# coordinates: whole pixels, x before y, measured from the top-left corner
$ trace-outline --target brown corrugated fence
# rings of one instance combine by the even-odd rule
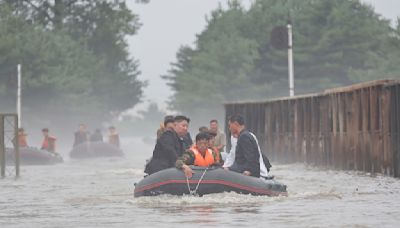
[[[323,93],[257,102],[241,102],[225,104],[226,118],[233,114],[240,114],[245,117],[246,127],[257,135],[264,153],[273,161],[284,163],[299,162],[344,170],[357,170],[400,177],[400,137],[399,133],[400,125],[400,82],[393,80],[379,80],[324,91]]]

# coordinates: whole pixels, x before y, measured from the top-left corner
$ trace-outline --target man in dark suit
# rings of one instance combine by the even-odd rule
[[[175,163],[178,157],[182,156],[184,149],[182,143],[181,138],[187,134],[188,130],[188,126],[190,119],[184,116],[176,116],[174,119],[174,125],[173,129],[167,129],[157,140],[155,147],[153,151],[153,155],[150,161],[145,168],[145,173],[150,174],[154,173],[167,168],[175,167]]]
[[[229,128],[233,136],[234,135],[238,135],[235,159],[233,165],[228,168],[229,170],[241,173],[245,175],[257,177],[263,176],[266,177],[271,166],[267,158],[263,156],[260,150],[256,137],[250,132],[245,128],[244,122],[244,118],[239,115],[235,115],[229,118]]]

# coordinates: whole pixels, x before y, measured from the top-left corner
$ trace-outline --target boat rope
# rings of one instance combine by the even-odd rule
[[[194,195],[198,194],[197,193],[198,188],[206,173],[209,167],[207,167],[204,171],[197,184],[197,185],[194,190],[191,190],[189,182],[189,180],[186,176],[186,181],[189,192],[189,194]]]

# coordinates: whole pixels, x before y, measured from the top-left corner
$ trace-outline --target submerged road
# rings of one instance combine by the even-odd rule
[[[288,197],[259,197],[230,193],[207,195],[203,197],[185,196],[181,197],[167,196],[133,198],[134,183],[143,177],[144,160],[151,155],[153,145],[146,145],[140,138],[122,140],[123,148],[127,156],[123,158],[109,158],[89,160],[69,160],[66,150],[62,152],[67,160],[62,164],[51,166],[21,166],[21,177],[16,180],[10,175],[14,168],[7,167],[9,176],[0,180],[0,227],[206,227],[374,227],[400,227],[400,179],[355,172],[333,171],[307,167],[301,164],[285,165],[273,164],[272,173],[278,181],[285,183],[288,187]]]

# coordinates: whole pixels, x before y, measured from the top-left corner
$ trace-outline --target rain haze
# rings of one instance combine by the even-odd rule
[[[219,6],[225,7],[228,1],[208,0],[178,0],[160,1],[152,1],[151,4],[139,4],[129,1],[129,5],[132,10],[139,15],[142,26],[137,35],[128,38],[131,54],[140,61],[140,68],[142,72],[141,78],[148,81],[149,85],[145,90],[145,100],[157,102],[164,110],[167,106],[166,102],[172,94],[171,88],[167,86],[165,81],[160,76],[165,74],[171,67],[170,64],[176,61],[176,53],[181,45],[186,45],[195,46],[196,35],[202,32],[206,25],[206,17]],[[392,20],[393,25],[399,15],[400,2],[396,0],[363,0],[363,2],[371,4],[382,17]],[[240,1],[246,5],[253,1],[247,0]],[[146,108],[148,103],[146,103],[145,107],[141,106],[135,109]]]
[[[0,227],[200,227],[398,227],[400,214],[400,46],[400,0],[280,0],[106,0],[102,1],[88,0],[0,0]],[[288,77],[290,57],[288,43],[292,31],[293,37],[295,96],[289,98]],[[289,11],[293,24],[292,30],[286,26]],[[17,117],[16,108],[22,108]]]

